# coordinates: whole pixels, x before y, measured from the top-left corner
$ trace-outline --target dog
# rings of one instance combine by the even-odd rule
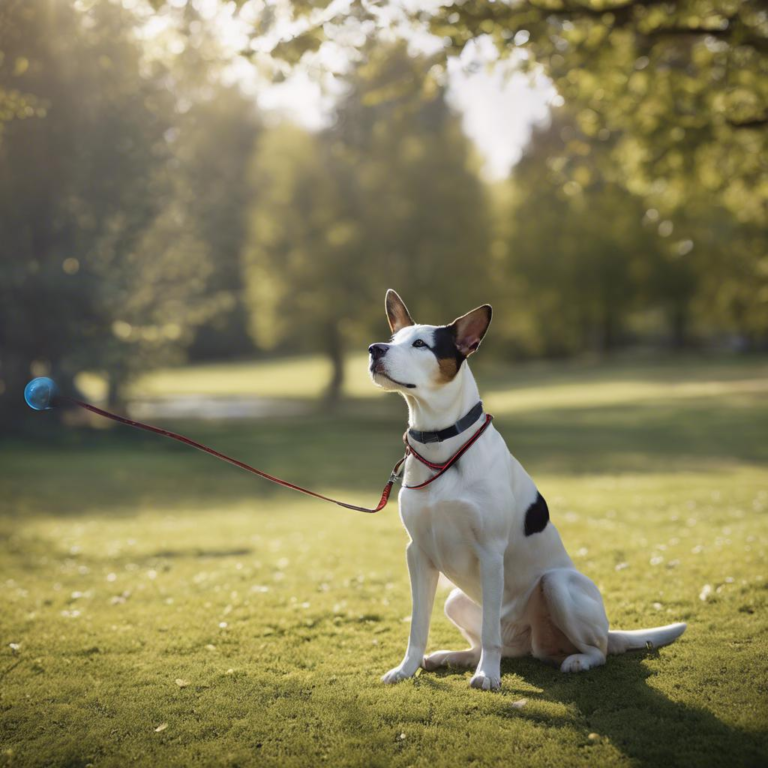
[[[529,475],[509,451],[500,433],[483,421],[479,392],[467,359],[477,351],[491,323],[492,309],[487,303],[443,326],[416,324],[398,293],[388,290],[384,306],[392,335],[390,341],[369,346],[369,371],[375,386],[403,395],[409,410],[408,441],[421,458],[438,465],[447,462],[478,430],[485,429],[454,465],[427,487],[409,488],[426,482],[436,473],[409,450],[399,495],[400,517],[411,539],[406,549],[412,596],[410,635],[403,661],[381,677],[386,684],[413,677],[420,667],[430,671],[445,666],[473,667],[472,688],[497,691],[501,685],[500,659],[528,655],[558,666],[564,672],[585,671],[606,663],[606,655],[667,645],[683,634],[687,624],[681,623],[646,630],[610,631],[602,597],[595,584],[575,568],[549,515],[547,504]],[[431,614],[440,573],[455,586],[445,604],[445,614],[470,644],[467,650],[440,650],[425,656]]]

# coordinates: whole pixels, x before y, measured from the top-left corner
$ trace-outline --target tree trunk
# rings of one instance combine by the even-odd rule
[[[681,350],[688,346],[688,312],[686,302],[679,302],[672,307],[671,318],[672,348],[676,350]]]
[[[24,404],[23,391],[27,382],[31,377],[28,372],[29,368],[28,364],[6,356],[0,363],[0,422],[3,432],[14,432],[22,428],[31,413]]]
[[[605,304],[602,311],[602,315],[599,328],[599,351],[601,355],[605,357],[609,356],[614,352],[616,343],[616,320],[614,310],[610,305]]]
[[[326,332],[327,346],[326,350],[332,365],[332,375],[325,396],[325,400],[328,407],[332,409],[336,407],[341,399],[344,380],[344,356],[343,341],[341,333],[336,323],[331,323],[328,327]]]

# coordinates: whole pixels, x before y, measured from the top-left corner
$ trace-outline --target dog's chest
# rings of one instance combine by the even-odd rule
[[[481,529],[495,528],[493,519],[507,518],[512,503],[510,483],[507,471],[508,452],[498,433],[491,427],[478,443],[452,467],[432,484],[422,489],[403,488],[399,497],[401,517],[404,525],[413,539],[421,542],[437,541],[451,549],[458,538],[466,547]],[[430,479],[435,473],[411,456],[407,461],[404,481],[407,487],[418,485]],[[444,462],[448,456],[428,456],[431,461]],[[453,453],[453,445],[448,450]]]
[[[460,575],[466,575],[477,571],[477,557],[471,544],[477,525],[476,513],[469,504],[440,498],[426,499],[422,497],[417,500],[407,499],[407,492],[401,496],[400,515],[403,523],[411,538],[424,552],[435,566],[449,577],[458,578],[463,581]]]

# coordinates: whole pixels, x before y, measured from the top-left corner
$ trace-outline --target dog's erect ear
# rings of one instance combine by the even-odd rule
[[[415,325],[406,306],[400,297],[393,289],[389,289],[386,294],[385,303],[385,308],[390,328],[393,334],[398,332],[402,328]]]
[[[492,307],[487,304],[481,306],[454,320],[450,325],[454,333],[456,346],[463,355],[467,357],[477,350],[486,333],[492,319]]]

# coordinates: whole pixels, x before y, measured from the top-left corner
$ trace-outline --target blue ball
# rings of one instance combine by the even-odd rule
[[[26,402],[32,409],[40,411],[53,408],[54,406],[54,399],[58,393],[58,388],[54,381],[47,377],[39,377],[30,381],[26,386],[24,391],[24,395]]]

